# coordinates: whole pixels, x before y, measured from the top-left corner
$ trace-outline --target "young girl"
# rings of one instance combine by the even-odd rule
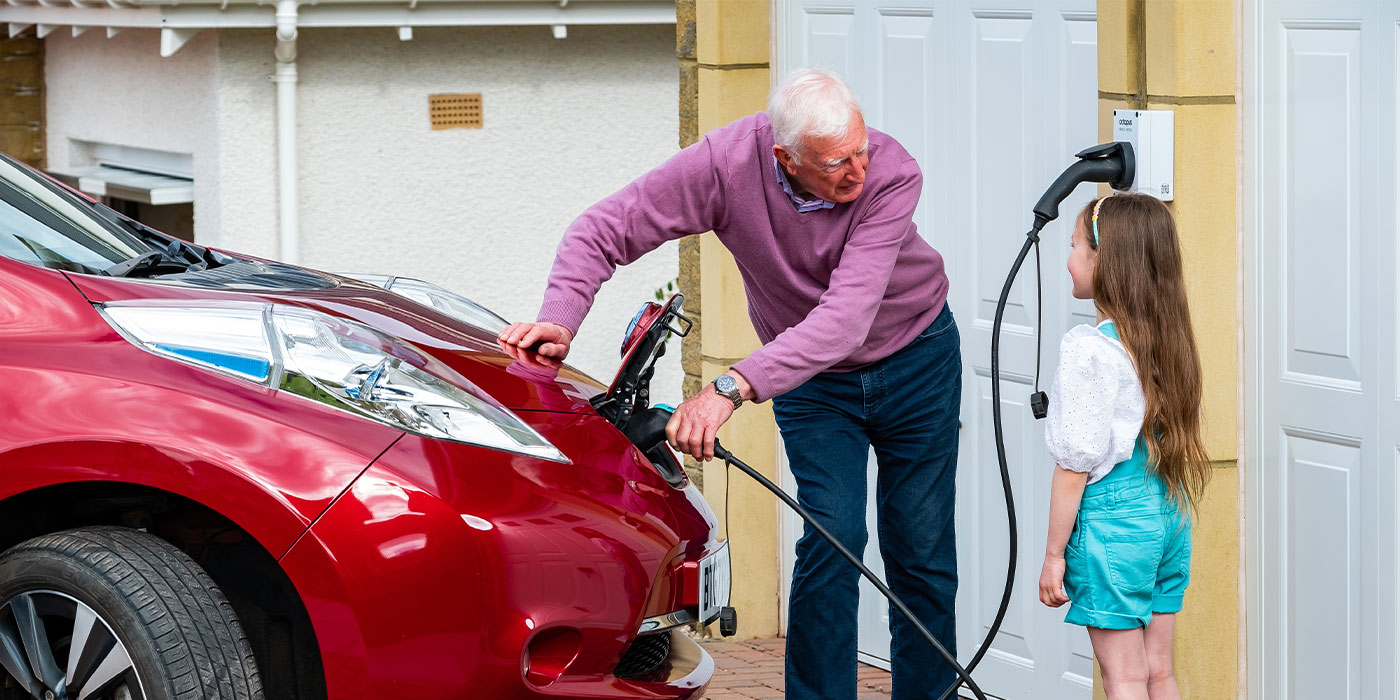
[[[1149,195],[1117,195],[1093,201],[1078,216],[1068,262],[1075,298],[1094,299],[1100,323],[1072,328],[1062,341],[1060,362],[1050,398],[1045,441],[1055,461],[1045,562],[1039,584],[1041,602],[1054,607],[1072,602],[1065,621],[1087,626],[1109,700],[1178,700],[1171,655],[1175,613],[1179,612],[1189,579],[1191,544],[1191,513],[1211,473],[1200,435],[1201,369],[1188,311],[1177,232],[1166,205]]]

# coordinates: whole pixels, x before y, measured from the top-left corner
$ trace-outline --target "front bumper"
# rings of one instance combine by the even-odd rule
[[[611,678],[563,678],[547,687],[540,689],[542,694],[558,697],[690,698],[701,698],[714,673],[714,661],[681,627],[663,632],[638,637],[631,643]]]
[[[690,698],[699,695],[714,672],[711,658],[678,628],[639,636],[642,621],[693,606],[695,585],[685,583],[699,560],[717,548],[715,518],[693,489],[672,489],[635,450],[596,416],[534,413],[533,426],[571,457],[571,466],[407,435],[365,472],[281,561],[304,599],[320,642],[330,698],[409,698],[427,700],[472,697]],[[664,654],[632,673],[619,665],[648,649],[655,656],[658,634],[666,639]]]

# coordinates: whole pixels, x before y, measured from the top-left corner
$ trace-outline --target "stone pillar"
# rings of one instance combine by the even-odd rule
[[[1175,650],[1177,678],[1183,698],[1238,698],[1243,647],[1240,633],[1242,560],[1239,544],[1242,528],[1239,506],[1241,486],[1238,464],[1241,318],[1238,303],[1239,181],[1238,24],[1236,0],[1098,0],[1100,141],[1112,139],[1111,110],[1123,108],[1165,109],[1175,111],[1175,200],[1170,203],[1181,236],[1189,301],[1204,372],[1204,444],[1217,468],[1195,520],[1192,577],[1183,612],[1178,615]],[[1100,682],[1095,697],[1104,697]]]
[[[46,167],[45,148],[43,81],[43,42],[30,32],[24,36],[0,41],[0,151],[36,167]]]
[[[681,146],[690,145],[706,132],[764,108],[769,90],[770,4],[767,0],[678,0],[677,50],[681,76]],[[706,498],[721,519],[721,537],[730,538],[734,581],[731,601],[739,613],[739,639],[779,634],[778,510],[773,496],[736,471],[727,474],[723,464],[713,462],[702,466],[687,458],[687,469],[702,485]],[[749,321],[743,287],[733,259],[712,233],[682,241],[680,253],[680,287],[687,300],[686,310],[698,323],[682,346],[686,396],[692,395],[717,375],[760,346]],[[769,404],[743,406],[719,434],[720,441],[754,467],[776,480],[776,430]],[[725,483],[729,475],[738,475],[732,484]]]

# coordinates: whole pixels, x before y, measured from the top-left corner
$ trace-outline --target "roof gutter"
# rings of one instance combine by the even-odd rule
[[[296,28],[351,27],[390,27],[537,26],[675,24],[675,0],[440,0],[321,0],[299,4]],[[167,0],[106,0],[105,4],[86,0],[5,0],[0,3],[0,25],[8,23],[11,37],[33,25],[49,31],[57,27],[72,27],[76,34],[95,27],[107,27],[109,35],[126,28],[146,28],[162,30],[162,55],[170,55],[201,29],[276,28],[277,17],[267,12],[268,0],[187,0],[177,3]]]

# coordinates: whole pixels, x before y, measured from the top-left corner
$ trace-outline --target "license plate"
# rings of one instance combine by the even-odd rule
[[[698,569],[699,583],[699,597],[698,604],[701,624],[707,624],[717,618],[721,609],[729,604],[731,574],[728,544],[726,541],[720,548],[700,561]]]

